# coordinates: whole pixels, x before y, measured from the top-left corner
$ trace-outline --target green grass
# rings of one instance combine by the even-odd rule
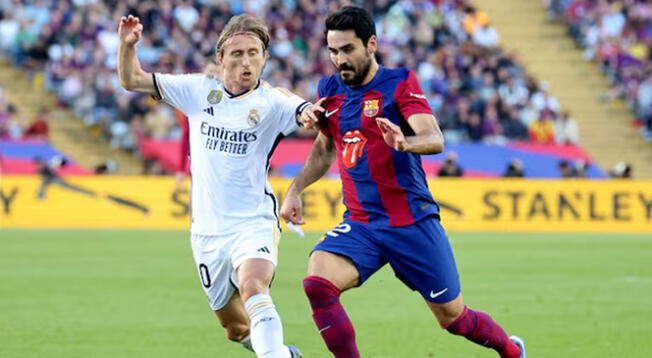
[[[254,357],[228,340],[208,307],[196,275],[186,232],[154,231],[1,230],[0,235],[0,357]],[[458,261],[466,301],[471,307],[488,312],[511,333],[519,334],[527,340],[529,357],[613,357],[642,358],[652,356],[652,237],[627,235],[497,234],[452,234],[451,238]],[[401,285],[386,267],[362,287],[343,294],[343,301],[356,327],[360,348],[365,358],[432,357],[497,357],[495,353],[441,331],[418,295]],[[330,357],[313,325],[308,305],[301,288],[309,251],[318,236],[314,234],[303,240],[287,233],[281,244],[281,261],[272,292],[285,326],[286,341],[300,346],[307,358]]]

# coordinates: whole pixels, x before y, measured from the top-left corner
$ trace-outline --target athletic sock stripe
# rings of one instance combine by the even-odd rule
[[[254,314],[257,311],[266,307],[274,307],[273,303],[270,301],[266,302],[262,302],[256,303],[246,308],[247,312],[250,316]]]

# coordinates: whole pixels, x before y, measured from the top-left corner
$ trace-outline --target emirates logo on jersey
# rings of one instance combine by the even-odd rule
[[[363,151],[366,144],[368,140],[360,131],[356,129],[357,130],[348,131],[344,134],[343,139],[343,144],[342,157],[344,166],[349,169],[355,167],[357,163],[359,158],[363,155]]]

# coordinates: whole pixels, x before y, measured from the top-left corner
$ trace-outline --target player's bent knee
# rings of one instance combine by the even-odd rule
[[[434,303],[430,302],[428,303],[436,318],[441,327],[443,328],[447,327],[457,319],[464,312],[465,306],[463,300],[459,297],[454,300],[450,302],[444,303]]]
[[[447,327],[451,324],[463,313],[463,309],[461,310],[454,309],[450,310],[446,310],[441,313],[441,314],[436,316],[438,321],[438,322],[442,328],[446,328]]]
[[[232,341],[237,342],[241,341],[249,335],[249,325],[239,322],[235,323],[229,323],[224,326],[226,333],[227,338]]]
[[[264,282],[264,280],[256,279],[249,279],[243,280],[240,284],[240,294],[244,302],[250,297],[254,296],[254,295],[263,293],[266,294],[268,290],[269,283]]]
[[[322,309],[338,302],[340,293],[339,289],[331,282],[324,278],[316,276],[308,276],[303,281],[304,290],[310,302],[313,309]]]

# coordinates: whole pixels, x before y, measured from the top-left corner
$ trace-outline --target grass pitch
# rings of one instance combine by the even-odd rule
[[[139,357],[254,357],[248,352],[225,339],[223,331],[207,305],[194,267],[187,232],[172,231],[66,230],[1,230],[0,235],[0,357]],[[652,356],[652,235],[450,234],[457,258],[466,302],[472,308],[489,312],[509,333],[518,334],[527,339],[529,358],[557,357],[606,357],[646,358]],[[386,267],[362,287],[345,293],[342,299],[355,325],[362,354],[366,358],[440,358],[498,357],[495,353],[440,330],[419,295],[405,288]],[[330,356],[313,325],[308,304],[303,294],[301,281],[305,273],[308,252],[320,235],[311,233],[305,240],[285,232],[281,247],[280,263],[272,293],[284,323],[286,342],[300,346],[307,358]]]

